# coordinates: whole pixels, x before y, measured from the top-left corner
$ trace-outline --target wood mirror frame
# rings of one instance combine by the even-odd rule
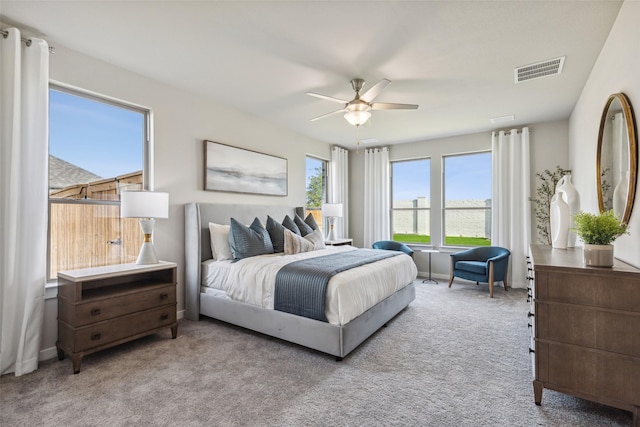
[[[604,107],[600,123],[598,139],[596,172],[598,199],[600,213],[612,209],[620,219],[622,223],[628,223],[633,205],[635,196],[637,168],[637,152],[636,125],[633,111],[630,101],[624,93],[615,93],[609,97]]]

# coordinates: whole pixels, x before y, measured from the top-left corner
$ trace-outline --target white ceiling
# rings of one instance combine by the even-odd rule
[[[367,80],[365,90],[384,77],[393,81],[375,101],[420,104],[418,111],[374,111],[369,125],[360,128],[360,139],[374,139],[378,145],[409,142],[568,118],[575,104],[621,6],[620,1],[165,1],[26,1],[0,0],[0,19],[47,40],[163,82],[206,96],[315,139],[354,148],[357,131],[339,114],[312,123],[309,119],[338,109],[341,105],[304,95],[310,91],[350,100],[354,94],[348,82],[356,76]],[[515,84],[513,68],[566,55],[563,74]],[[514,114],[516,121],[494,125],[490,118]]]

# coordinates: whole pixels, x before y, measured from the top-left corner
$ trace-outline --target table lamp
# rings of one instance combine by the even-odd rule
[[[169,194],[164,192],[138,191],[123,191],[121,194],[121,218],[139,218],[140,226],[144,235],[144,239],[136,264],[142,265],[151,264],[155,264],[159,262],[152,240],[152,235],[155,222],[155,219],[164,219],[168,218],[169,201]]]
[[[341,218],[343,215],[343,203],[327,203],[322,205],[322,215],[328,219],[329,227],[329,231],[325,240],[332,241],[337,239],[334,227],[336,218]]]

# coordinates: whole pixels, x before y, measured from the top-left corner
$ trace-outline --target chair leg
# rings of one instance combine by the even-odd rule
[[[453,260],[451,257],[450,264],[450,278],[448,286],[450,288],[454,279],[453,269],[454,270]]]
[[[505,291],[508,291],[508,285],[506,275],[505,276],[505,277],[503,281],[503,284]]]
[[[489,272],[489,286],[490,298],[493,298],[494,288],[494,263],[490,261]]]

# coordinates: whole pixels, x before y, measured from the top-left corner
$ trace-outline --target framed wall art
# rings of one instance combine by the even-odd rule
[[[205,190],[258,194],[280,196],[286,196],[288,187],[287,176],[287,159],[227,145],[211,141],[205,140]]]

